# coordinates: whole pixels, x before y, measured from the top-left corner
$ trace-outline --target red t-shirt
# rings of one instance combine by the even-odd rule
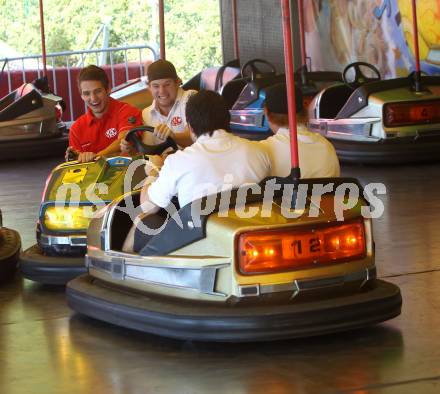
[[[126,103],[114,99],[110,97],[108,111],[104,114],[102,118],[96,118],[89,108],[87,113],[81,116],[72,124],[69,134],[69,145],[79,152],[91,152],[96,153],[104,149],[117,139],[120,131],[135,127],[143,124],[140,110]]]

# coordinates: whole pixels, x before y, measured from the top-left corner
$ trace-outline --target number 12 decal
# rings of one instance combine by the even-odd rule
[[[320,252],[320,241],[318,237],[314,238],[310,238],[308,242],[309,253],[316,253]],[[295,256],[301,256],[303,253],[303,244],[302,240],[296,240],[292,242],[291,246],[293,250]]]

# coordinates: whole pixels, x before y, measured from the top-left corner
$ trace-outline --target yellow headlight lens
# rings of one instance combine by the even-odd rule
[[[87,230],[91,218],[91,214],[93,211],[92,207],[88,206],[73,207],[55,206],[51,206],[46,209],[44,216],[44,224],[47,229],[56,231],[57,230]]]

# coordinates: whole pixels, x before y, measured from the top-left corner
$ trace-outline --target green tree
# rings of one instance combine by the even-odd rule
[[[145,0],[102,0],[98,2],[87,0],[44,0],[46,47],[48,53],[56,52],[85,50],[104,20],[111,18],[110,31],[109,47],[154,43],[156,38],[152,36],[152,21],[158,18],[153,2]],[[165,10],[167,58],[173,62],[184,80],[207,66],[218,65],[221,61],[221,50],[219,0],[165,0]],[[41,48],[38,0],[0,0],[0,10],[2,17],[0,28],[0,40],[26,55],[41,53]],[[87,58],[85,63],[95,63],[95,57]],[[123,60],[121,56],[115,57],[114,62]],[[99,38],[97,48],[101,42]]]
[[[221,38],[219,0],[206,0],[202,1],[196,0],[166,0],[165,14],[166,36],[167,58],[174,63],[176,67],[183,79],[187,79],[204,68],[215,65],[220,65],[222,57],[221,50]]]

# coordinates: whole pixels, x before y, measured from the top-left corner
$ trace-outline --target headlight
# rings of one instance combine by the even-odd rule
[[[44,213],[44,226],[49,230],[85,230],[88,228],[93,212],[96,211],[96,207],[88,206],[71,207],[57,206],[48,206]]]

